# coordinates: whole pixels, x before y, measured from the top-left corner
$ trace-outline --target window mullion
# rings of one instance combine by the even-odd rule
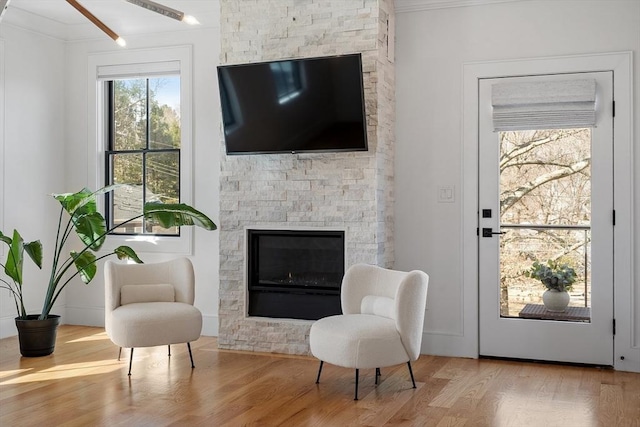
[[[147,184],[147,153],[146,151],[142,153],[142,181],[143,179],[142,188],[142,201],[143,205],[142,208],[144,213],[144,205],[146,200]],[[142,234],[147,234],[146,222],[146,218],[143,214],[141,223],[142,225]]]
[[[115,147],[115,86],[113,81],[106,82],[107,100],[107,127],[106,125],[107,152],[105,156],[105,183],[113,184],[113,178],[114,174],[113,167],[113,154],[109,154]],[[113,219],[112,196],[111,192],[105,192],[105,214],[109,230],[113,224]]]
[[[150,134],[151,126],[150,103],[150,87],[149,89],[150,82],[148,78],[146,80],[146,121],[145,144],[145,149],[142,155],[143,156],[142,163],[142,195],[143,211],[144,209],[144,205],[147,199],[147,153],[150,149]],[[147,234],[146,220],[145,216],[143,214],[142,221],[142,234]]]

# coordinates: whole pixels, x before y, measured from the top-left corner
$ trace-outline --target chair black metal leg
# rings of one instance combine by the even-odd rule
[[[130,376],[131,374],[132,363],[133,357],[134,348],[131,348],[130,358],[129,369],[128,375]]]
[[[119,347],[118,359],[116,360],[120,361],[122,349],[122,347]]]
[[[189,352],[191,362],[191,366],[193,370],[195,367],[193,360],[193,358],[190,344],[188,341],[187,344]]]
[[[171,357],[171,347],[172,346],[168,345],[168,356]]]
[[[359,369],[356,369],[355,372],[355,396],[354,400],[358,401],[358,389],[359,373]]]
[[[411,361],[407,362],[408,367],[410,374],[413,386],[413,388],[416,388],[416,385],[410,362]]]
[[[375,385],[378,385],[379,381],[379,376],[380,378],[381,374],[380,368],[376,368],[375,379]]]
[[[317,376],[316,383],[317,384],[319,383],[320,377],[322,370],[324,361],[320,361],[320,364]]]

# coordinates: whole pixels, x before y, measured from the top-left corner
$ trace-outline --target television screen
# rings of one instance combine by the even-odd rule
[[[223,122],[227,154],[286,153],[317,151],[352,151],[367,150],[367,144],[361,58],[360,54],[286,60],[238,65],[218,66],[218,76]]]

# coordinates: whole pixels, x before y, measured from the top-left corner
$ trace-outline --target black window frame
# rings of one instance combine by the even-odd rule
[[[106,101],[106,113],[105,118],[107,123],[106,130],[106,146],[104,160],[104,179],[105,185],[113,185],[113,158],[119,154],[142,154],[142,201],[146,200],[147,185],[146,178],[147,154],[170,153],[177,153],[178,159],[178,200],[181,201],[182,182],[181,163],[181,148],[162,149],[150,148],[151,123],[150,116],[149,87],[149,82],[152,77],[144,77],[146,84],[146,117],[145,148],[132,150],[114,150],[115,142],[115,86],[114,81],[119,79],[113,79],[105,81]],[[177,233],[168,233],[146,232],[146,220],[143,215],[142,220],[142,233],[112,231],[108,234],[116,236],[143,236],[166,237],[181,237],[181,227],[176,228]],[[106,192],[105,197],[105,218],[108,229],[114,227],[113,218],[113,192]]]

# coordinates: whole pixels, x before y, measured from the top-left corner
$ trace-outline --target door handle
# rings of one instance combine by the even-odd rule
[[[482,237],[491,237],[494,235],[506,234],[503,232],[493,232],[492,228],[482,228]]]

